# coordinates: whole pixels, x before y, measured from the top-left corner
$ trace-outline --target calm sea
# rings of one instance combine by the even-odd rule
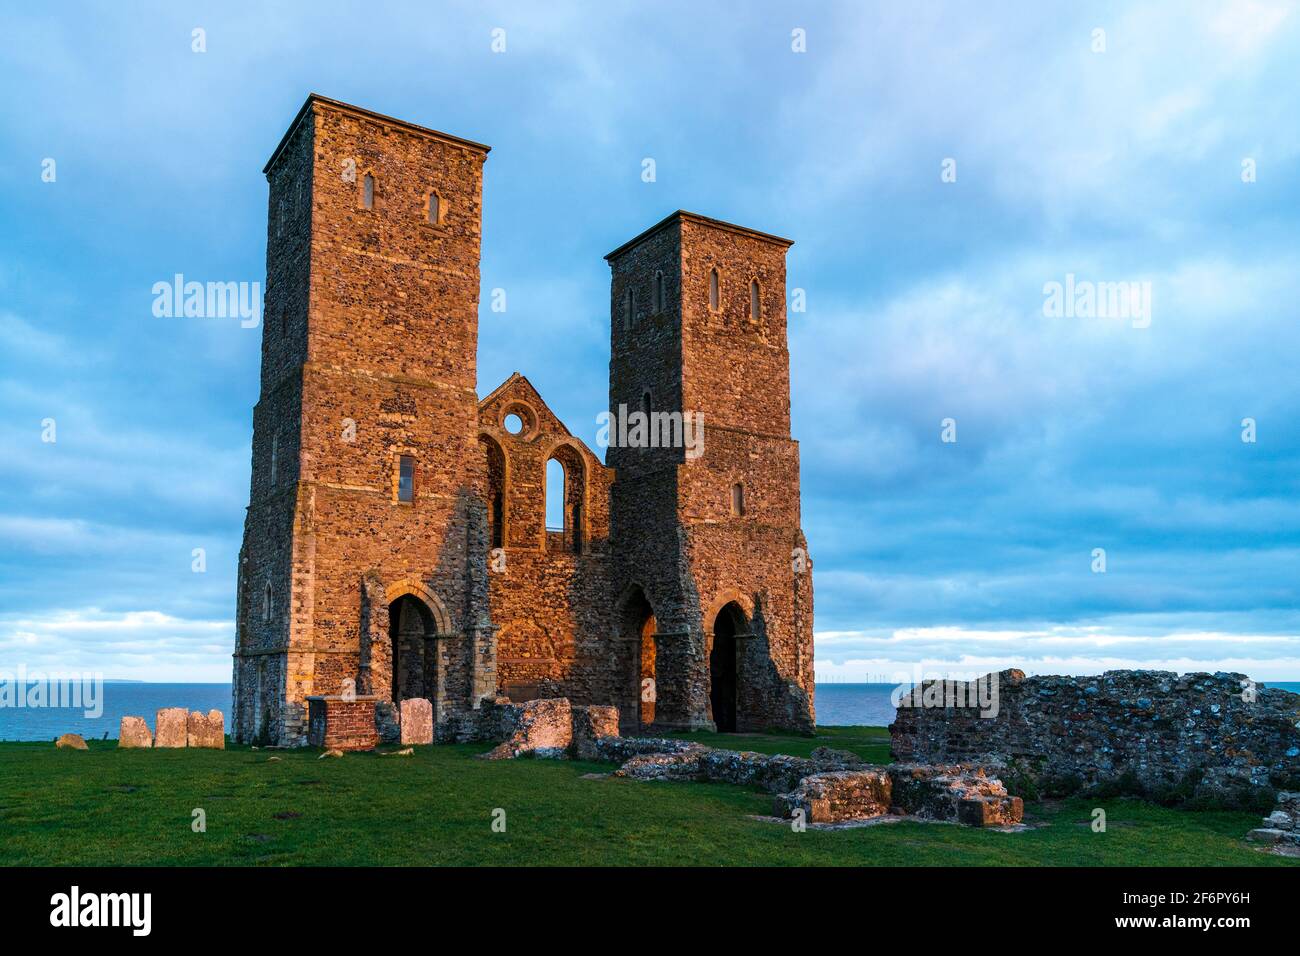
[[[77,733],[88,739],[117,738],[121,716],[128,715],[143,716],[153,729],[155,712],[160,708],[179,706],[202,711],[217,709],[225,713],[229,730],[231,685],[196,683],[124,683],[103,684],[102,714],[97,717],[85,717],[82,708],[28,708],[0,707],[0,740],[50,740],[64,733]],[[818,725],[853,725],[886,726],[893,721],[895,710],[890,697],[896,685],[872,683],[832,683],[816,685],[816,704]],[[1300,682],[1269,682],[1267,686],[1300,692]]]
[[[87,739],[118,738],[121,717],[129,715],[142,716],[153,730],[156,711],[165,707],[184,707],[205,712],[215,708],[225,713],[227,732],[229,727],[232,692],[230,683],[161,683],[105,682],[103,686],[102,713],[97,717],[85,715],[85,708],[21,707],[0,707],[0,740],[50,740],[64,733],[78,733]]]

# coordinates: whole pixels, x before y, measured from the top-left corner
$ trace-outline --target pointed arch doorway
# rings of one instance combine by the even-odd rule
[[[748,627],[744,612],[736,602],[730,602],[719,611],[713,623],[713,637],[709,660],[710,684],[710,702],[712,717],[718,733],[736,733],[738,723],[739,659],[740,642],[736,638],[747,633]]]

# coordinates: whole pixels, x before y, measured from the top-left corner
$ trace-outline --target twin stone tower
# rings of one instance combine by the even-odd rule
[[[678,211],[611,252],[609,438],[606,463],[569,431],[518,372],[481,399],[476,389],[482,175],[489,147],[312,94],[263,170],[269,182],[267,265],[259,400],[254,410],[251,490],[239,563],[232,730],[237,741],[305,745],[309,696],[374,695],[379,735],[391,739],[402,699],[429,699],[438,741],[470,738],[484,700],[552,697],[619,707],[621,729],[813,730],[812,567],[800,521],[798,445],[791,438],[785,283],[786,239]],[[563,528],[546,526],[547,494],[562,502]]]

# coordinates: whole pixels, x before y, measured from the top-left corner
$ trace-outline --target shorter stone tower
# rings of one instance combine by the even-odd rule
[[[638,617],[654,615],[653,647],[643,644],[643,656],[653,656],[656,726],[747,730],[776,726],[811,729],[813,688],[811,563],[800,524],[799,449],[790,432],[789,358],[786,339],[785,254],[791,241],[680,210],[606,256],[612,271],[610,408],[617,422],[643,414],[648,420],[644,440],[638,442],[634,427],[611,436],[609,463],[616,472],[611,508],[612,537],[626,606],[641,609],[628,615],[629,641],[639,632]]]

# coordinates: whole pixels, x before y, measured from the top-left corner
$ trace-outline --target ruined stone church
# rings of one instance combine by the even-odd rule
[[[252,479],[238,572],[237,631],[233,665],[233,734],[238,741],[305,745],[309,700],[371,698],[380,737],[391,738],[404,698],[430,700],[437,741],[472,739],[484,702],[554,697],[618,707],[621,731],[813,729],[812,565],[800,523],[799,448],[791,436],[785,281],[786,239],[686,212],[674,213],[611,252],[609,410],[642,414],[674,440],[633,442],[614,427],[604,463],[553,414],[526,377],[516,373],[480,399],[476,379],[482,178],[489,147],[312,94],[263,169],[269,182],[267,265],[259,399],[253,411]],[[563,468],[563,526],[547,527],[545,504],[555,461]],[[704,423],[695,448],[669,435],[674,417]]]

